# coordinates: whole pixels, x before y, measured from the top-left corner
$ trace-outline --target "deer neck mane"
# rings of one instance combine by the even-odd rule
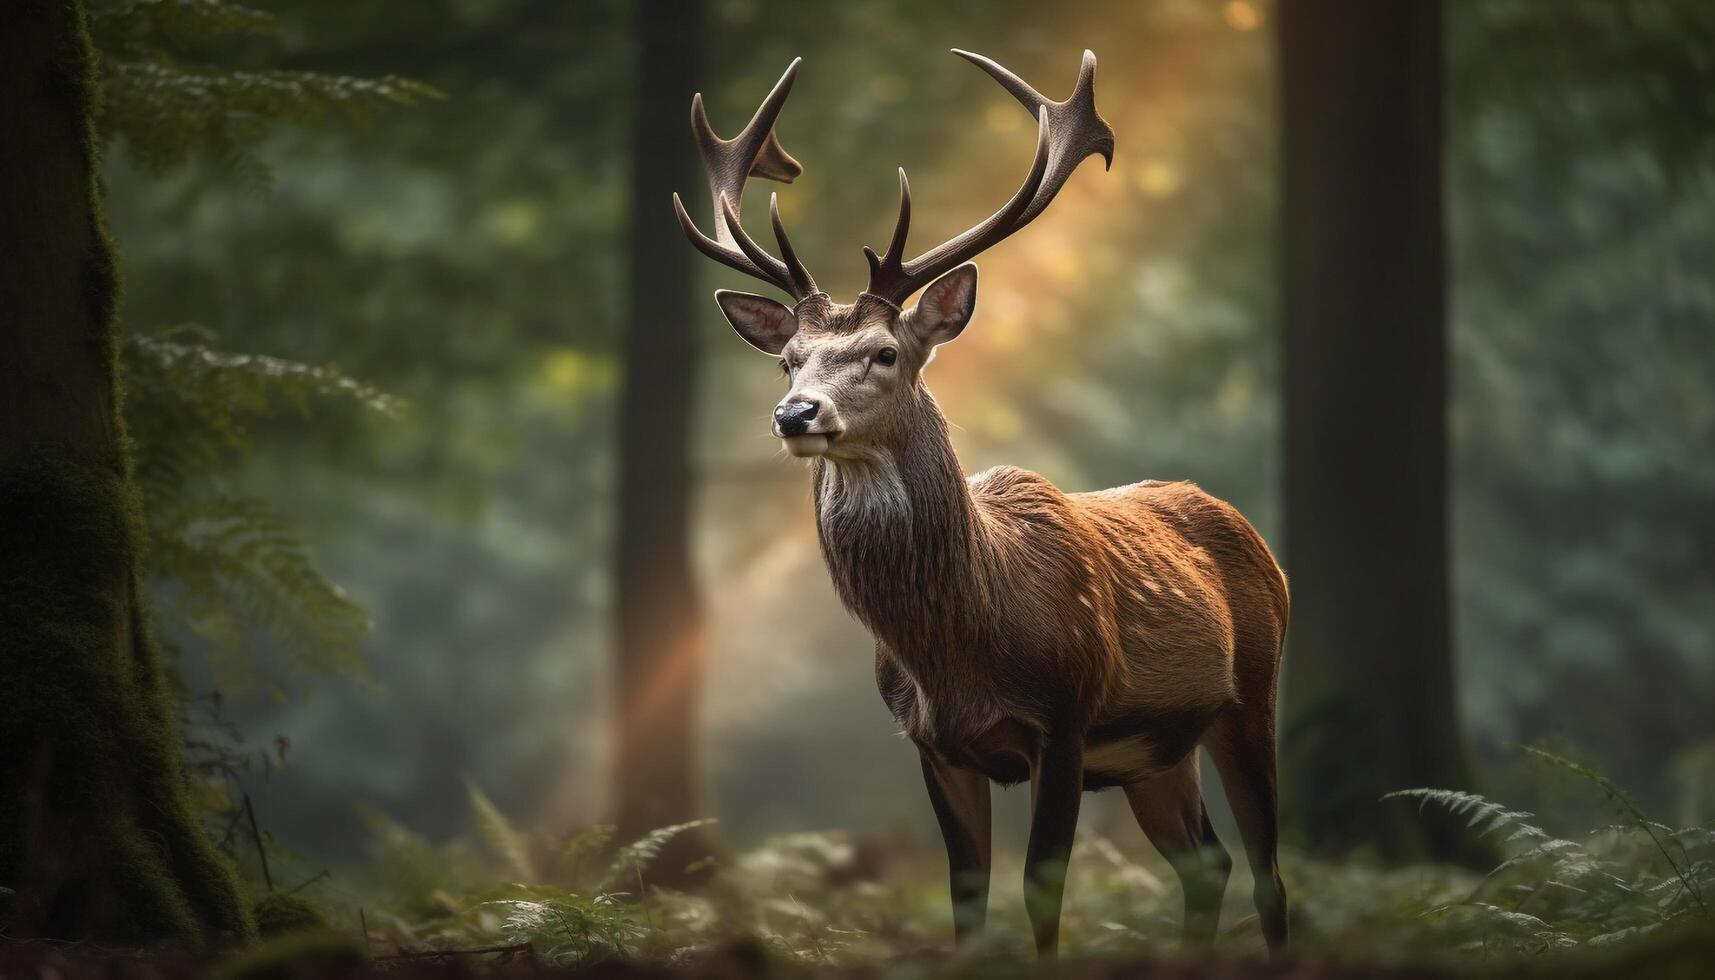
[[[981,619],[983,537],[981,521],[951,443],[945,418],[921,383],[895,429],[863,452],[837,458],[821,457],[814,466],[814,492],[819,536],[826,564],[843,603],[882,641],[907,660],[915,650],[931,656],[961,643]]]

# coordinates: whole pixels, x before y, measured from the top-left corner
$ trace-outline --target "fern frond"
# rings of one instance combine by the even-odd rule
[[[1710,913],[1698,882],[1668,848],[1664,838],[1672,839],[1673,829],[1648,818],[1633,796],[1612,780],[1587,765],[1537,747],[1521,746],[1526,753],[1541,761],[1572,773],[1596,786],[1608,799],[1618,805],[1634,825],[1647,835],[1686,893],[1706,916]]]
[[[145,569],[158,588],[157,610],[166,623],[182,625],[206,641],[217,674],[227,686],[239,690],[256,684],[257,671],[250,639],[258,633],[272,637],[295,665],[313,674],[367,676],[359,645],[372,626],[364,610],[313,564],[297,526],[267,502],[253,497],[216,495],[168,500],[150,510],[150,546]]]
[[[150,544],[144,568],[156,590],[157,614],[170,634],[176,627],[202,638],[221,682],[240,689],[260,684],[253,641],[258,634],[270,637],[295,665],[315,674],[364,674],[358,647],[371,626],[363,610],[312,562],[308,545],[293,522],[263,499],[224,487],[222,478],[250,453],[249,423],[276,415],[283,406],[307,416],[315,400],[340,399],[368,411],[392,414],[400,410],[397,400],[332,369],[270,357],[226,353],[209,346],[207,331],[188,325],[158,337],[126,336],[120,350],[126,395],[124,413],[134,446],[134,474],[143,496]]]
[[[486,795],[472,778],[466,776],[465,781],[475,823],[479,834],[490,850],[505,863],[507,870],[516,880],[525,882],[534,881],[537,877],[527,837],[515,829],[500,810]]]
[[[1504,829],[1513,831],[1507,840],[1542,840],[1550,838],[1546,831],[1530,822],[1535,816],[1532,812],[1512,810],[1479,794],[1447,789],[1416,788],[1391,792],[1382,796],[1381,800],[1402,799],[1418,800],[1420,810],[1432,803],[1445,809],[1453,815],[1467,817],[1467,826],[1485,835]]]
[[[604,852],[610,845],[616,829],[611,825],[593,825],[579,831],[566,840],[560,849],[558,857],[559,873],[564,879],[576,883],[582,878],[586,866],[594,856]]]
[[[667,843],[685,832],[715,823],[712,817],[659,828],[620,849],[609,866],[606,879],[610,885],[622,885],[637,875],[656,859]]]
[[[588,897],[567,892],[538,898],[498,900],[486,904],[509,909],[502,928],[506,933],[529,942],[542,959],[557,965],[586,965],[603,957],[628,955],[650,932],[616,896],[604,893]]]
[[[277,32],[277,19],[270,13],[222,0],[91,0],[87,5],[89,29],[103,48],[158,49],[195,43],[214,37],[241,35],[269,36]]]
[[[1557,838],[1549,838],[1536,845],[1508,858],[1489,873],[1491,878],[1522,864],[1541,859],[1556,859],[1569,854],[1586,854],[1583,845],[1573,841]]]
[[[331,122],[366,124],[376,110],[440,97],[440,93],[426,85],[400,77],[364,78],[304,71],[234,69],[190,62],[185,52],[209,50],[217,40],[234,35],[274,37],[279,29],[273,15],[222,0],[92,0],[89,21],[94,42],[103,55],[102,100],[96,127],[106,141],[121,141],[138,167],[157,174],[177,166],[199,153],[221,165],[255,188],[265,188],[270,175],[253,148],[280,126],[311,128]]]

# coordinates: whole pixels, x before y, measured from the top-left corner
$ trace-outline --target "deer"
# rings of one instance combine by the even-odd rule
[[[723,139],[711,128],[700,93],[692,98],[690,125],[707,174],[715,235],[703,234],[674,193],[674,214],[690,242],[708,258],[787,293],[794,305],[753,293],[718,289],[716,304],[746,344],[777,359],[790,389],[772,410],[772,433],[791,456],[808,459],[820,549],[841,603],[874,635],[876,686],[903,733],[914,746],[947,854],[955,943],[964,944],[985,927],[991,864],[991,784],[1031,786],[1025,876],[1027,911],[1039,957],[1056,956],[1063,893],[1083,792],[1120,787],[1141,829],[1182,881],[1185,943],[1212,944],[1232,862],[1217,838],[1202,796],[1198,750],[1206,748],[1222,781],[1254,873],[1257,914],[1271,956],[1288,943],[1287,897],[1278,866],[1275,707],[1289,603],[1285,576],[1263,538],[1235,508],[1188,482],[1145,481],[1102,491],[1066,493],[1035,472],[1004,465],[966,478],[923,372],[940,347],[959,338],[974,316],[978,276],[973,259],[1039,217],[1083,160],[1099,154],[1111,170],[1115,134],[1094,107],[1095,55],[1085,50],[1071,96],[1056,103],[989,57],[953,49],[996,80],[1037,122],[1036,152],[1024,183],[998,211],[947,242],[905,259],[912,204],[908,179],[900,168],[898,216],[885,254],[865,247],[869,284],[851,303],[838,303],[820,289],[790,244],[774,194],[769,211],[779,256],[758,245],[740,224],[742,193],[750,176],[790,184],[803,168],[782,146],[774,127],[802,61],[794,60],[737,137]]]

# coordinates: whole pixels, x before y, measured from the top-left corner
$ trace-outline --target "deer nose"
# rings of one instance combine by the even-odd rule
[[[819,407],[816,402],[804,400],[794,400],[779,404],[773,413],[776,426],[782,436],[788,436],[802,434],[807,430],[811,421],[816,417]]]

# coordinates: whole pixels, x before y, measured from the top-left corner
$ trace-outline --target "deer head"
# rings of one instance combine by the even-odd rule
[[[740,222],[741,194],[750,175],[790,184],[803,169],[780,145],[773,127],[795,78],[801,60],[794,60],[743,130],[731,140],[720,139],[709,125],[700,93],[692,101],[691,124],[708,175],[716,236],[705,236],[690,219],[677,193],[673,200],[679,223],[691,242],[708,257],[787,292],[795,302],[791,307],[765,296],[721,289],[714,295],[724,315],[747,344],[778,358],[791,387],[773,411],[773,430],[794,456],[854,455],[898,430],[908,406],[922,393],[921,371],[937,347],[957,337],[974,315],[977,281],[974,257],[1024,227],[1047,207],[1080,162],[1097,153],[1111,166],[1115,136],[1094,106],[1095,55],[1086,50],[1072,94],[1062,102],[1050,101],[1002,65],[980,55],[955,49],[954,53],[986,70],[1038,120],[1037,152],[1022,186],[1001,209],[965,232],[909,260],[903,258],[911,215],[911,194],[904,170],[899,170],[900,204],[894,233],[885,255],[863,248],[870,267],[869,285],[852,304],[835,303],[816,283],[791,246],[779,214],[777,196],[770,195],[770,217],[780,256],[769,254],[746,233]],[[921,289],[922,297],[907,309],[905,302]]]

